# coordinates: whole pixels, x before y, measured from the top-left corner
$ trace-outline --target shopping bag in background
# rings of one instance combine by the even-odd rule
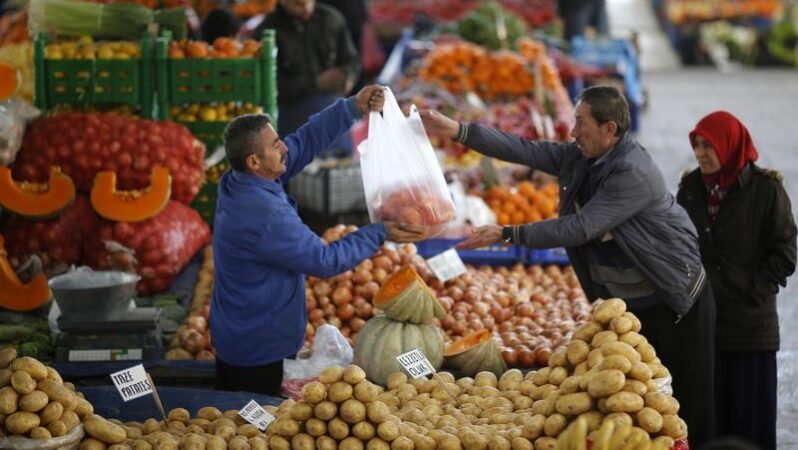
[[[368,137],[358,146],[365,195],[371,222],[394,221],[410,225],[426,227],[428,237],[440,232],[455,215],[454,205],[441,169],[416,108],[412,105],[409,117],[405,117],[390,89],[386,88],[383,114],[371,112],[369,116]]]

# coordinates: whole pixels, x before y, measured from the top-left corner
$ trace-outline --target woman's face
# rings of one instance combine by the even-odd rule
[[[699,165],[701,172],[706,175],[713,174],[721,170],[721,165],[714,148],[709,142],[700,135],[695,135],[695,144],[693,148],[694,155]]]

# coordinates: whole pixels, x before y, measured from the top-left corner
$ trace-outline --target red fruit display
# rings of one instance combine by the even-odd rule
[[[47,181],[50,165],[59,165],[63,172],[72,178],[78,191],[88,193],[92,187],[95,175],[102,171],[115,171],[117,175],[117,190],[138,190],[147,188],[150,184],[150,174],[153,166],[160,165],[167,168],[172,177],[172,199],[184,203],[190,203],[197,194],[204,180],[204,145],[193,137],[190,131],[183,126],[172,122],[160,122],[109,114],[71,113],[35,120],[27,129],[22,146],[14,165],[14,178],[21,181],[42,182]]]
[[[181,270],[203,245],[210,241],[210,229],[195,210],[179,202],[170,201],[164,210],[154,218],[141,222],[133,223],[101,221],[98,232],[87,237],[85,244],[86,262],[95,269],[128,269],[118,263],[126,259],[122,255],[134,252],[136,272],[143,276],[137,287],[139,295],[150,295],[166,291]]]
[[[36,254],[41,260],[46,271],[65,265],[80,264],[83,256],[82,242],[86,237],[95,235],[99,222],[99,216],[95,213],[86,197],[81,195],[76,195],[74,201],[56,217],[51,220],[30,220],[17,216],[13,216],[6,221],[2,230],[6,243],[6,248],[14,266],[25,255]]]

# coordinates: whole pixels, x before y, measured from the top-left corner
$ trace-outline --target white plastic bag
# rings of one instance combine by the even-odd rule
[[[0,102],[0,165],[10,165],[14,160],[21,146],[26,127],[28,122],[39,115],[39,110],[25,102],[11,97],[10,99]]]
[[[409,118],[404,116],[391,90],[386,87],[383,113],[370,112],[368,138],[358,146],[364,190],[371,222],[394,221],[406,224],[427,227],[427,235],[431,236],[442,230],[446,223],[454,217],[456,211],[439,163],[425,131],[416,107],[412,106]]]
[[[301,380],[318,377],[322,370],[329,366],[338,365],[344,367],[352,363],[353,359],[353,349],[346,339],[337,328],[326,323],[317,329],[312,348],[310,358],[284,359],[283,382],[297,379]]]

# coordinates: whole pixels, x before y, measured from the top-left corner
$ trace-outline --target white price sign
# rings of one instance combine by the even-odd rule
[[[467,271],[456,250],[453,248],[426,260],[430,268],[439,280],[444,282],[457,277],[463,274]]]
[[[125,402],[144,396],[151,394],[153,392],[153,388],[148,378],[143,365],[141,364],[114,373],[110,375],[114,384]]]
[[[396,358],[400,364],[409,374],[415,378],[420,378],[434,373],[435,371],[426,357],[418,348],[412,350],[397,356]]]
[[[263,409],[258,403],[251,399],[250,401],[244,408],[239,411],[239,415],[247,421],[255,426],[262,431],[265,431],[268,425],[276,418]]]

